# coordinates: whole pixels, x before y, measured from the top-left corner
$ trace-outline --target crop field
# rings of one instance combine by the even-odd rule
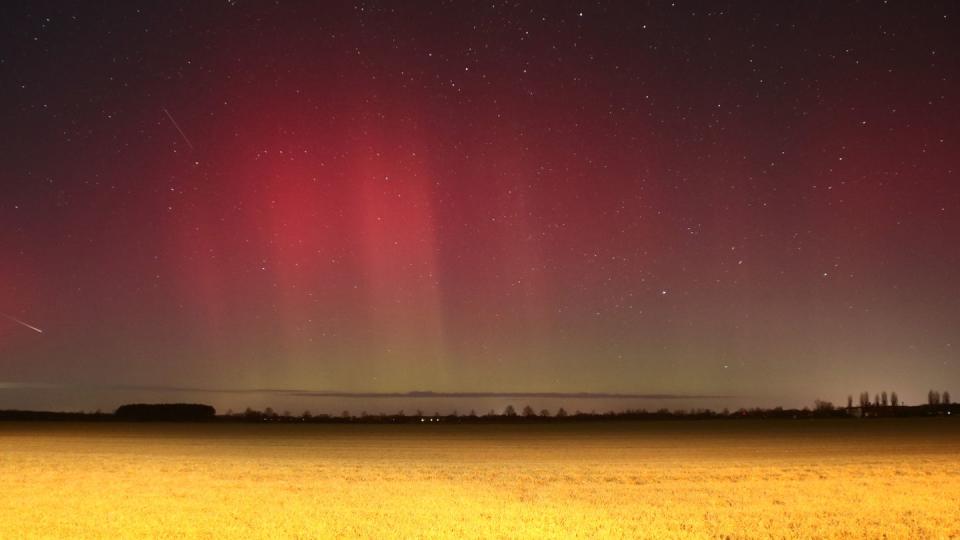
[[[611,538],[960,538],[960,423],[948,417],[924,419],[785,421],[735,420],[620,423],[504,425],[316,425],[0,423],[0,538]]]

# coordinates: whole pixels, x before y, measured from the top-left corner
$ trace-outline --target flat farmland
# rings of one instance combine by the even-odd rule
[[[960,422],[948,417],[923,419],[783,421],[737,420],[505,425],[343,425],[0,423],[0,538],[717,538],[960,538]]]

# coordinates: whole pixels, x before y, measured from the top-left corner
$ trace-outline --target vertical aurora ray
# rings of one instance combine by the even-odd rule
[[[943,380],[957,380],[960,202],[955,156],[960,152],[955,5],[933,2],[917,6],[820,5],[803,10],[758,2],[719,11],[696,4],[566,6],[285,4],[270,6],[236,3],[99,6],[11,4],[0,21],[0,108],[10,136],[0,153],[0,309],[44,328],[42,335],[0,325],[0,381],[133,384],[246,389],[263,387],[355,391],[578,391],[735,395],[758,403],[794,405],[892,385],[909,402]]]

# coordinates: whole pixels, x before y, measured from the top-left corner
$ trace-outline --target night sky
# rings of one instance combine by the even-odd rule
[[[0,21],[0,408],[111,409],[126,401],[204,401],[222,409],[271,406],[313,411],[500,408],[506,403],[589,408],[811,405],[815,397],[845,404],[847,394],[894,389],[908,404],[921,402],[930,388],[960,391],[960,24],[960,5],[953,2],[514,2],[276,3],[236,2],[2,2]],[[316,397],[305,392],[347,393],[446,392],[446,398]],[[588,399],[497,396],[505,392],[662,395]]]

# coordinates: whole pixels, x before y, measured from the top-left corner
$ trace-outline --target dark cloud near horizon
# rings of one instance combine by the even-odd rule
[[[587,392],[445,392],[423,391],[395,392],[359,392],[328,390],[257,388],[245,389],[134,385],[114,385],[110,386],[9,382],[0,382],[0,390],[9,389],[48,389],[67,388],[97,390],[191,393],[204,394],[272,394],[300,397],[329,398],[355,398],[386,399],[409,398],[413,399],[430,398],[454,399],[495,398],[538,398],[557,399],[561,398],[584,399],[639,399],[662,400],[705,399],[734,399],[742,396],[703,394],[654,394]]]
[[[275,394],[300,397],[327,398],[357,398],[386,399],[409,398],[413,399],[430,398],[458,399],[491,398],[546,398],[551,399],[562,398],[585,399],[641,399],[664,400],[701,399],[716,399],[733,398],[738,396],[720,395],[669,394],[631,394],[592,392],[444,392],[422,391],[398,392],[375,392],[323,391],[295,389],[214,389],[182,387],[144,386],[115,386],[119,390],[137,390],[167,392],[213,393],[258,394]]]

